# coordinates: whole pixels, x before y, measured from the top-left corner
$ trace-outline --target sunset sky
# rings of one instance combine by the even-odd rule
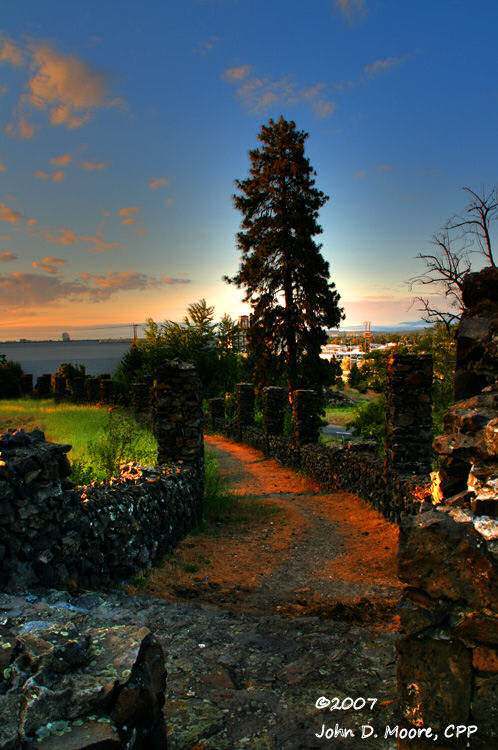
[[[321,212],[323,250],[346,311],[346,326],[370,320],[373,326],[417,320],[406,279],[423,269],[416,253],[429,249],[431,236],[468,202],[462,187],[489,188],[497,181],[498,94],[496,40],[498,3],[492,0],[322,0],[170,0],[84,0],[3,0],[0,22],[0,339],[60,337],[61,330],[76,338],[131,335],[130,323],[181,318],[188,304],[204,296],[217,315],[245,313],[241,291],[222,282],[223,274],[233,275],[239,266],[235,238],[241,218],[231,203],[235,179],[248,175],[248,150],[257,146],[261,125],[282,115],[310,134],[306,151],[317,173],[317,187],[331,197]]]

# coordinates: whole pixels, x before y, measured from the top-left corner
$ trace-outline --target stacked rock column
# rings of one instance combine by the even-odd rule
[[[222,397],[216,397],[208,400],[208,416],[210,429],[215,432],[219,427],[219,422],[225,420],[225,399]]]
[[[86,382],[87,392],[87,400],[91,403],[97,403],[100,399],[100,380],[96,377],[89,377]]]
[[[150,406],[151,396],[151,385],[144,383],[132,383],[130,387],[132,407],[135,413],[143,413],[147,412]]]
[[[394,354],[389,357],[387,365],[386,414],[386,474],[391,475],[396,473],[403,474],[430,475],[432,460],[432,380],[433,374],[431,354]]]
[[[242,432],[245,427],[250,427],[254,426],[254,385],[249,383],[240,383],[236,385],[235,393],[236,403],[236,422],[237,438],[240,442],[242,438]]]
[[[262,393],[263,421],[264,432],[268,435],[276,436],[283,434],[284,426],[284,415],[286,396],[286,390],[280,387],[264,387]]]
[[[32,395],[33,389],[33,374],[22,374],[21,379],[21,390],[23,395]]]
[[[49,398],[51,395],[51,374],[43,374],[37,377],[37,381],[36,388],[35,392],[37,397],[42,398]]]
[[[293,434],[295,443],[299,446],[318,442],[319,430],[319,425],[317,395],[314,390],[305,390],[303,389],[294,391],[293,396],[292,410],[293,422]]]
[[[194,364],[177,360],[165,360],[157,369],[152,406],[154,431],[158,444],[158,464],[174,463],[181,461],[185,467],[190,467],[196,470],[203,482],[204,469],[203,417],[202,412],[201,385],[197,370]]]
[[[72,395],[73,401],[77,403],[84,402],[86,398],[85,377],[77,377],[73,378],[72,387]]]
[[[407,586],[403,594],[401,624],[404,635],[398,645],[398,695],[400,710],[408,727],[431,726],[439,738],[437,742],[430,741],[430,747],[487,749],[498,745],[498,485],[498,354],[496,345],[498,328],[498,269],[489,268],[466,276],[463,299],[467,309],[459,326],[454,387],[458,400],[444,416],[445,433],[435,438],[434,447],[443,459],[439,504],[403,521],[400,532],[399,557],[399,577]],[[459,738],[444,733],[452,725],[466,727]],[[408,749],[413,746],[408,741],[398,747]]]

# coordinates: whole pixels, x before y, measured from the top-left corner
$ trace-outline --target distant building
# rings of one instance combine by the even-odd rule
[[[63,332],[61,335],[61,337],[62,341],[67,342],[71,340],[70,337],[70,336],[67,332]]]

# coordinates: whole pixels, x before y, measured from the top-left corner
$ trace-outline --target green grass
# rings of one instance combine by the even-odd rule
[[[18,399],[14,400],[0,400],[0,431],[21,427],[27,431],[37,428],[44,431],[47,441],[72,444],[72,449],[67,455],[73,466],[73,480],[82,483],[86,483],[94,479],[102,480],[116,473],[119,461],[135,460],[144,464],[155,464],[157,455],[157,444],[153,435],[145,426],[139,424],[122,409],[112,409],[91,405],[81,405],[62,403],[57,404],[51,399],[39,400]]]
[[[71,451],[68,455],[70,460],[82,460],[86,454],[88,442],[105,431],[108,421],[108,409],[103,407],[60,403],[56,405],[52,399],[31,400],[24,399],[0,400],[0,428],[2,432],[9,428],[16,428],[21,427],[27,431],[37,428],[44,431],[47,439],[52,442],[69,443],[73,446]]]

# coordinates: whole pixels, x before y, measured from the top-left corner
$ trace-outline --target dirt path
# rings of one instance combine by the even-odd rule
[[[397,527],[389,523],[365,502],[345,492],[327,493],[314,483],[250,448],[218,437],[209,436],[206,441],[208,450],[218,458],[222,474],[239,495],[254,496],[262,503],[277,506],[280,510],[277,514],[241,527],[220,526],[218,535],[202,534],[187,537],[161,568],[151,571],[139,592],[176,600],[195,599],[214,603],[242,612],[260,613],[273,611],[290,616],[314,615],[383,628],[397,629],[395,610],[400,588],[396,573]]]

